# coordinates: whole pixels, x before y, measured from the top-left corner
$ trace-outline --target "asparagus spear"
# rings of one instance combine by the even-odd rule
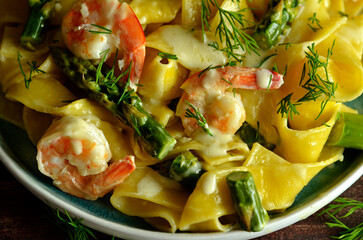
[[[332,146],[354,148],[363,150],[363,132],[362,128],[363,120],[363,115],[359,114],[347,113],[341,112],[337,121],[333,127],[326,144]]]
[[[256,27],[253,37],[261,48],[266,50],[277,44],[279,37],[285,33],[289,29],[288,25],[292,23],[296,16],[297,12],[297,8],[304,0],[280,0],[282,1],[275,0],[271,0],[269,10],[262,20]]]
[[[248,146],[251,150],[253,144],[256,142],[257,142],[266,148],[272,150],[275,148],[275,145],[271,143],[268,143],[265,139],[259,132],[258,130],[257,130],[248,123],[246,122],[245,121],[237,132],[241,138]]]
[[[145,150],[151,155],[161,160],[165,157],[170,150],[174,147],[176,140],[170,136],[163,126],[142,107],[141,99],[132,90],[128,90],[129,81],[126,83],[121,83],[116,79],[105,77],[112,75],[112,70],[108,71],[104,71],[105,75],[97,69],[90,61],[74,56],[68,49],[60,47],[51,47],[50,50],[55,61],[66,77],[79,88],[83,90],[90,98],[100,103],[110,110],[121,120],[126,124],[132,127],[141,141],[140,141]]]
[[[30,12],[29,17],[22,34],[20,38],[20,42],[21,46],[31,51],[35,51],[37,46],[43,42],[44,34],[44,30],[47,21],[53,12],[55,7],[55,2],[52,0],[29,0]]]
[[[198,158],[193,155],[190,151],[186,151],[181,154],[174,159],[171,164],[169,172],[169,176],[179,182],[188,189],[192,190],[193,189],[194,189],[197,182],[200,177],[204,172],[202,165],[198,160]]]
[[[229,174],[226,178],[227,182],[231,195],[233,203],[237,213],[240,224],[242,228],[248,231],[255,231],[253,232],[261,231],[269,220],[269,217],[267,212],[262,206],[261,200],[256,188],[251,172],[237,171]]]

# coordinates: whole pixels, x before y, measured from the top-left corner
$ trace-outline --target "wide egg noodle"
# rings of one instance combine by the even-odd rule
[[[308,102],[301,105],[297,106],[297,110],[301,109],[300,112],[300,117],[296,116],[292,119],[283,118],[278,114],[273,121],[279,133],[280,141],[275,150],[278,154],[290,162],[295,163],[302,163],[317,162],[333,126],[334,125],[341,108],[341,104],[330,102],[326,105],[325,109],[320,117],[316,120],[317,117],[320,111],[321,103],[320,101],[318,102]],[[296,129],[291,128],[293,125]]]
[[[214,34],[208,32],[206,33],[207,39],[207,43],[203,43],[202,31],[198,30],[191,31],[178,25],[164,25],[146,37],[147,45],[149,47],[157,49],[163,52],[173,54],[179,58],[178,62],[186,68],[195,72],[203,70],[209,66],[222,65],[227,62],[226,56],[220,51],[218,51],[209,46],[208,47],[208,42],[212,42],[215,38]]]
[[[232,226],[232,222],[222,223],[220,222],[220,218],[234,213],[235,212],[228,187],[225,178],[228,174],[234,171],[246,171],[246,167],[233,167],[235,168],[219,169],[209,171],[203,174],[199,180],[194,190],[188,199],[183,211],[180,222],[180,230],[185,231],[197,231],[201,232],[218,231],[228,231]],[[207,188],[207,193],[205,189],[205,188]]]
[[[111,197],[111,204],[120,211],[128,215],[135,216],[139,216],[144,218],[155,227],[170,232],[175,232],[178,227],[181,214],[182,211],[188,196],[188,193],[175,181],[160,175],[150,168],[147,167],[143,168],[138,168],[121,184],[115,189]]]
[[[337,161],[342,161],[344,148],[325,147],[320,156],[318,161],[313,163],[291,163],[282,158],[271,151],[256,143],[252,147],[251,153],[243,165],[245,167],[252,173],[257,189],[261,198],[263,207],[268,211],[277,210],[283,210],[289,207],[294,201],[296,196],[311,179],[325,167]]]
[[[248,171],[252,173],[257,189],[261,198],[263,207],[268,211],[277,210],[283,210],[289,207],[293,203],[296,196],[307,183],[320,171],[325,167],[339,160],[343,160],[343,148],[330,148],[323,152],[318,163],[290,163],[269,150],[256,143],[255,143],[248,158],[243,165],[244,166],[218,169],[204,173],[198,182],[196,187],[190,196],[184,208],[180,222],[180,229],[186,231],[226,231],[230,230],[234,222],[222,221],[223,217],[227,217],[235,213],[229,190],[225,180],[226,176],[230,173],[236,171]],[[213,184],[212,178],[215,178],[215,187],[209,192],[210,185]]]
[[[188,78],[189,71],[180,64],[176,60],[164,58],[158,55],[159,51],[155,49],[150,48],[146,48],[146,56],[143,70],[139,84],[141,85],[138,89],[139,94],[150,99],[154,99],[164,101],[174,99],[181,96],[182,92],[180,88],[181,84]]]
[[[181,8],[182,0],[132,0],[129,4],[138,18],[141,24],[160,23],[166,23],[172,21],[176,16],[180,8]]]

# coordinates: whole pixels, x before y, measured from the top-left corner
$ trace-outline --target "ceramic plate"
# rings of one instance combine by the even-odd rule
[[[187,239],[191,240],[202,239],[206,239],[210,240],[215,239],[246,239],[255,238],[276,231],[308,217],[333,200],[341,194],[363,175],[363,152],[349,149],[345,151],[345,160],[342,162],[338,162],[325,168],[309,182],[296,198],[294,204],[284,213],[276,214],[271,216],[271,220],[262,232],[252,233],[241,231],[234,231],[223,233],[177,233],[173,234],[160,232],[154,229],[140,218],[127,216],[119,212],[113,208],[109,201],[110,195],[96,201],[89,201],[80,199],[64,193],[52,185],[51,179],[44,176],[38,171],[35,158],[36,154],[36,148],[32,145],[24,131],[4,121],[0,120],[0,159],[12,174],[27,188],[35,195],[50,206],[66,211],[73,216],[82,219],[84,224],[89,227],[104,233],[121,238],[132,239],[149,239],[168,240]],[[363,94],[360,98],[348,104],[363,113]]]

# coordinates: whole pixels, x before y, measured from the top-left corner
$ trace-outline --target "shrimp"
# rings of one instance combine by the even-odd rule
[[[283,83],[282,75],[275,72],[264,69],[257,68],[237,67],[228,66],[215,69],[211,69],[193,75],[183,83],[181,87],[184,91],[177,106],[176,115],[180,117],[185,130],[186,134],[191,137],[201,129],[196,118],[186,116],[187,109],[193,112],[197,110],[206,120],[207,127],[214,131],[218,130],[221,134],[234,134],[242,125],[246,118],[245,110],[240,95],[232,92],[226,92],[227,88],[249,89],[253,90],[266,89],[278,89]]]
[[[108,162],[111,158],[111,152],[107,141],[102,131],[93,124],[75,116],[66,116],[52,123],[52,124],[38,143],[37,161],[39,170],[45,175],[53,179],[53,184],[63,191],[78,197],[90,200],[94,200],[105,195],[125,179],[135,168],[134,156],[127,156],[108,165]]]
[[[120,4],[118,0],[78,0],[64,17],[62,23],[62,32],[67,46],[75,55],[84,59],[102,59],[107,50],[107,56],[110,56],[116,49],[123,50],[124,56],[120,67],[124,72],[131,65],[129,74],[131,84],[130,86],[136,90],[136,85],[141,76],[145,57],[145,44],[146,44],[144,32],[136,16],[127,3]]]

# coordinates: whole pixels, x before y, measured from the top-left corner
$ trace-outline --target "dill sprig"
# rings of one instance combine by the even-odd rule
[[[203,115],[195,108],[192,104],[185,100],[185,102],[192,108],[190,109],[188,108],[185,113],[185,117],[189,118],[193,118],[196,119],[197,123],[197,125],[201,127],[208,135],[213,136],[213,135],[210,130],[207,122]]]
[[[301,78],[300,85],[305,89],[309,91],[301,98],[297,101],[300,102],[311,101],[311,100],[315,101],[324,94],[327,98],[326,100],[322,101],[321,105],[321,109],[319,113],[316,118],[317,120],[322,113],[326,105],[334,95],[337,88],[337,84],[329,80],[328,67],[330,57],[335,44],[335,41],[334,41],[331,48],[329,48],[327,54],[326,61],[321,61],[318,53],[315,49],[315,43],[308,47],[309,52],[305,52],[306,57],[308,60],[307,64],[308,68],[308,75],[309,77],[303,85],[301,85],[303,77]],[[325,79],[318,74],[318,70],[323,68],[325,76],[324,75]],[[304,65],[304,71],[305,69],[305,63]]]
[[[36,61],[28,62],[26,63],[29,65],[30,69],[29,77],[27,77],[22,67],[21,60],[20,60],[22,57],[18,50],[17,57],[18,63],[22,74],[24,78],[25,87],[28,89],[29,89],[30,82],[32,81],[32,76],[33,72],[40,73],[45,73],[45,71],[41,70],[36,67],[37,62]]]
[[[220,21],[216,28],[215,34],[218,35],[220,42],[225,43],[225,47],[221,47],[217,42],[211,42],[210,46],[227,54],[228,59],[234,59],[235,61],[242,62],[240,50],[242,50],[251,54],[251,50],[252,51],[259,55],[257,49],[259,49],[258,45],[255,40],[247,33],[244,30],[248,29],[247,24],[252,23],[246,19],[245,20],[244,13],[249,9],[241,9],[237,11],[232,11],[226,10],[220,7],[216,0],[202,0],[201,5],[201,20],[202,24],[203,38],[205,39],[206,31],[211,31],[209,21],[208,21],[211,14],[211,6],[215,6],[217,8],[220,19]],[[232,0],[234,3],[238,4],[240,0]]]
[[[299,113],[296,108],[296,106],[300,105],[302,103],[294,102],[294,104],[291,100],[293,93],[290,93],[282,99],[281,99],[279,103],[278,102],[279,107],[277,111],[278,115],[280,113],[283,118],[286,114],[286,116],[290,117],[290,119],[293,119],[293,115],[295,114],[299,115]]]
[[[109,29],[105,27],[94,24],[91,24],[92,26],[100,29],[100,31],[89,30],[90,33],[97,34],[112,34],[112,30]]]
[[[269,59],[274,56],[279,55],[275,53],[273,54],[272,54],[266,57],[261,61],[257,67],[258,68],[259,68]]]
[[[315,49],[315,43],[308,47],[309,52],[305,52],[306,59],[308,64],[304,63],[300,81],[300,86],[308,91],[308,92],[294,103],[291,102],[291,98],[293,94],[292,92],[286,96],[278,103],[279,107],[277,113],[281,113],[282,117],[286,116],[290,116],[291,120],[293,118],[293,114],[299,114],[296,108],[299,105],[304,102],[313,101],[317,100],[323,95],[327,98],[321,102],[320,111],[315,119],[319,118],[324,110],[327,104],[334,96],[335,92],[337,88],[337,83],[331,82],[329,79],[328,69],[329,59],[332,53],[335,43],[334,41],[331,48],[329,48],[327,54],[326,61],[320,60],[320,56]],[[323,69],[324,77],[320,76],[317,72],[321,69]],[[308,79],[303,83],[306,75],[306,71],[308,75]]]
[[[316,16],[316,12],[314,12],[312,17],[308,18],[308,22],[309,21],[312,23],[310,24],[309,22],[308,25],[314,32],[318,32],[317,31],[324,28],[320,25],[320,21]],[[316,27],[315,27],[311,24],[316,24],[318,26]]]
[[[354,227],[350,227],[345,224],[340,220],[347,217],[354,213],[355,211],[362,210],[363,206],[363,202],[358,201],[353,199],[339,197],[333,201],[339,204],[331,204],[323,211],[319,215],[327,214],[331,218],[332,222],[325,222],[326,225],[331,228],[336,227],[341,228],[344,230],[338,234],[341,236],[331,236],[331,238],[337,239],[348,240],[363,239],[363,222]],[[347,213],[341,217],[335,216],[344,209],[349,209]]]
[[[162,52],[158,52],[158,56],[161,56],[159,57],[173,60],[178,60],[178,57],[176,55],[168,53]]]
[[[59,209],[53,209],[45,205],[46,209],[46,215],[49,220],[60,229],[67,235],[67,239],[72,240],[76,240],[83,239],[81,240],[97,239],[96,237],[91,230],[82,224],[83,219],[72,218],[66,210],[65,209],[63,214]]]

